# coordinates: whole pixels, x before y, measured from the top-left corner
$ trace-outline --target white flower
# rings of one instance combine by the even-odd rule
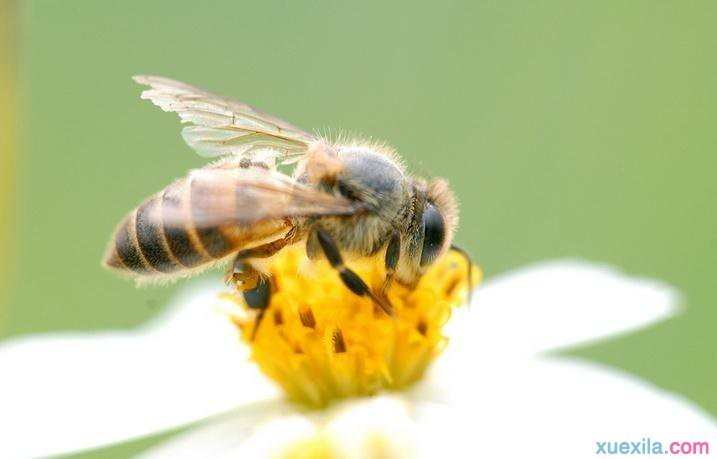
[[[236,338],[236,329],[209,307],[218,289],[195,285],[160,317],[132,331],[64,333],[16,338],[0,344],[0,457],[32,457],[87,449],[147,435],[202,420],[202,424],[146,453],[153,457],[256,457],[314,448],[327,448],[339,456],[365,457],[370,455],[445,457],[587,457],[595,454],[597,441],[657,441],[717,439],[717,424],[691,402],[621,372],[577,359],[557,356],[546,352],[648,325],[678,313],[676,292],[661,283],[629,278],[606,268],[571,262],[554,262],[530,267],[486,281],[471,308],[457,309],[447,327],[450,344],[425,377],[408,390],[343,402],[324,410],[308,411],[286,402],[279,391],[247,359],[248,352]]]

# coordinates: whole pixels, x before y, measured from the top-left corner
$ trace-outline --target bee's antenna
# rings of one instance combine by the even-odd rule
[[[463,256],[467,263],[467,273],[468,295],[468,304],[471,305],[472,301],[473,292],[472,279],[473,263],[471,257],[467,251],[455,245],[451,245],[450,250],[454,251]]]

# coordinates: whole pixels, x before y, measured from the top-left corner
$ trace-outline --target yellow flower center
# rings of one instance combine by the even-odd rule
[[[373,394],[383,389],[400,389],[420,379],[429,364],[448,342],[441,329],[450,316],[451,309],[465,301],[467,292],[467,262],[460,254],[449,253],[434,263],[413,289],[394,282],[386,294],[396,311],[391,318],[376,307],[370,299],[353,294],[340,280],[337,272],[325,262],[306,263],[302,247],[285,248],[276,258],[269,269],[275,286],[268,309],[254,334],[256,311],[248,308],[239,293],[226,294],[240,309],[230,316],[240,330],[242,338],[251,348],[252,358],[264,373],[279,384],[292,400],[312,406],[324,406],[334,399]],[[374,291],[380,291],[385,275],[382,257],[349,261],[348,265],[361,276]],[[473,286],[480,281],[481,271],[474,267]]]

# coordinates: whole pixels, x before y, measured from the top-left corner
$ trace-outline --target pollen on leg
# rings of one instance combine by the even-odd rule
[[[386,294],[394,309],[392,317],[377,308],[368,296],[358,296],[347,288],[333,269],[324,261],[312,262],[308,271],[305,253],[300,247],[287,247],[273,259],[269,270],[275,285],[279,283],[283,287],[272,295],[261,329],[251,341],[251,334],[257,311],[247,307],[241,295],[223,295],[231,299],[237,312],[230,312],[230,318],[251,350],[252,358],[263,372],[278,383],[292,400],[311,406],[321,406],[341,398],[373,394],[385,389],[397,389],[411,384],[420,379],[433,359],[440,354],[447,342],[441,331],[451,314],[452,308],[466,302],[468,285],[464,260],[457,254],[449,253],[434,263],[415,286],[409,287],[393,281]],[[381,292],[385,277],[383,256],[350,261],[351,267],[375,293]],[[474,267],[471,285],[477,285],[480,279],[480,270]]]

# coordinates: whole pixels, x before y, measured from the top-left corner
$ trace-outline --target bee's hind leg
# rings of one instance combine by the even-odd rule
[[[293,228],[283,238],[255,247],[243,250],[238,252],[232,265],[231,271],[228,276],[228,280],[235,283],[242,292],[245,302],[249,308],[258,310],[251,338],[253,341],[271,300],[272,286],[271,280],[260,274],[251,264],[248,260],[252,258],[269,258],[294,240],[297,233]]]
[[[249,263],[242,257],[237,256],[232,264],[231,269],[227,276],[227,283],[235,286],[241,292],[247,306],[251,309],[258,310],[251,336],[251,340],[253,341],[266,311],[270,303],[272,288],[270,279],[263,276]]]
[[[251,336],[251,341],[253,341],[270,303],[272,286],[270,279],[264,278],[263,277],[258,280],[256,287],[252,289],[243,291],[243,296],[246,303],[249,308],[258,310]]]
[[[231,286],[235,286],[240,290],[249,290],[256,287],[260,277],[260,273],[243,258],[237,256],[234,260],[225,278],[226,283]]]
[[[367,296],[389,316],[393,316],[393,307],[387,299],[379,295],[375,295],[361,278],[352,270],[344,265],[343,259],[338,248],[330,235],[324,229],[317,229],[316,232],[319,243],[323,251],[331,266],[339,272],[339,276],[346,287],[358,296]]]
[[[297,239],[298,233],[296,227],[292,227],[282,238],[254,247],[237,252],[230,271],[227,275],[226,280],[229,283],[233,283],[245,291],[257,287],[261,277],[260,273],[253,267],[249,261],[251,259],[258,259],[269,258]]]

